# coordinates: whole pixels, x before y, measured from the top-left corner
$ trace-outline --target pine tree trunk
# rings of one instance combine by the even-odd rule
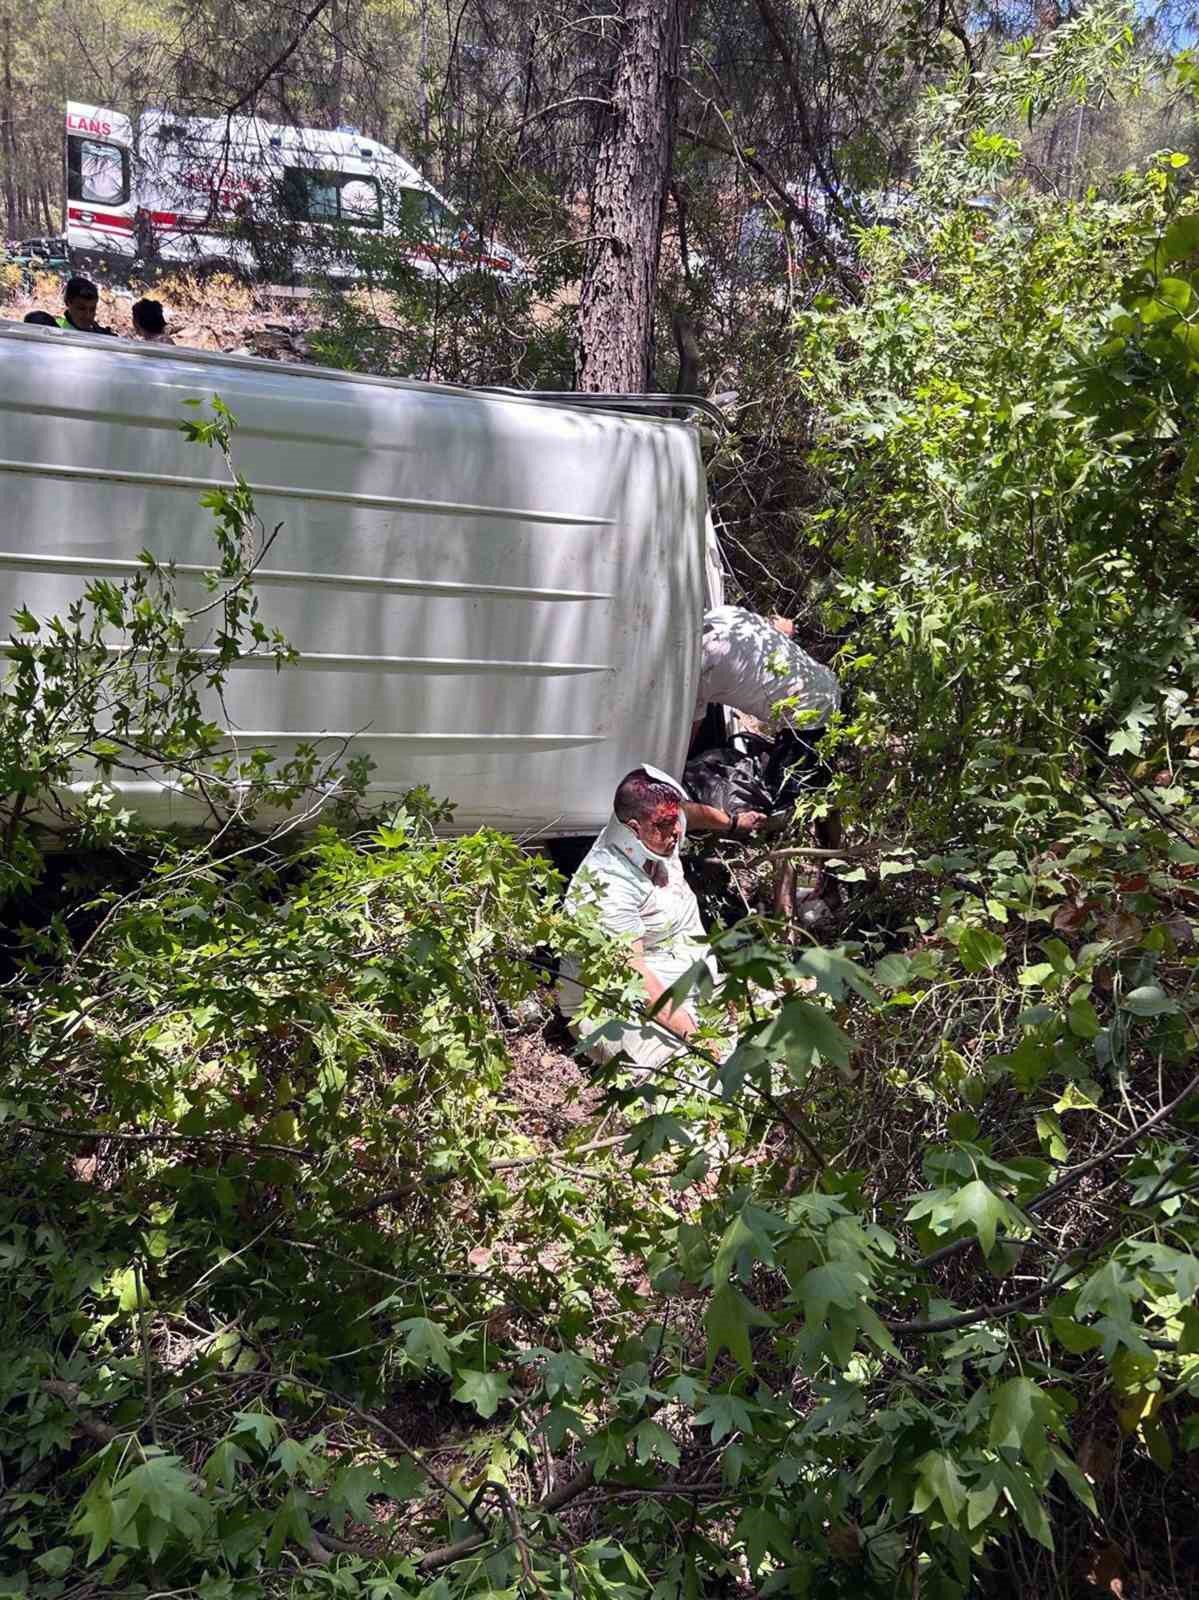
[[[16,177],[17,167],[15,129],[16,108],[12,80],[12,16],[6,12],[2,20],[3,40],[3,107],[0,111],[0,143],[4,157],[4,196],[6,220],[6,232],[12,237],[21,231],[20,208]]]
[[[333,64],[330,79],[328,111],[328,124],[331,129],[341,127],[343,120],[343,97],[346,55],[344,29],[347,19],[343,13],[339,18],[338,7],[334,3],[330,8],[330,25],[333,47]]]
[[[670,177],[679,63],[688,0],[623,0],[619,54],[598,151],[578,324],[577,387],[594,392],[636,392],[648,388],[653,352],[653,313],[665,197]]]

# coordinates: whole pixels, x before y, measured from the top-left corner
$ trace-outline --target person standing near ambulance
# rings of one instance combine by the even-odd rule
[[[703,618],[699,675],[691,735],[693,744],[711,703],[726,706],[755,719],[775,742],[770,774],[777,785],[793,767],[811,766],[811,738],[840,707],[841,689],[835,674],[794,643],[794,622],[779,616],[769,618],[733,605],[707,610]],[[691,831],[720,831],[732,836],[754,833],[768,821],[765,814],[755,811],[736,812],[731,816],[714,806],[688,800],[685,810]],[[782,804],[793,803],[797,790],[793,784],[782,786]],[[775,711],[780,702],[787,702],[781,713]]]
[[[835,674],[794,642],[794,622],[778,615],[769,619],[734,605],[707,610],[703,619],[697,698],[693,714],[692,738],[694,742],[710,703],[731,707],[759,722],[774,744],[764,779],[778,810],[792,809],[805,789],[824,786],[831,774],[816,749],[814,737],[841,707],[841,687]],[[796,870],[793,861],[778,865],[772,896],[775,915],[789,918],[796,906]],[[840,844],[840,822],[835,813],[818,819],[815,830],[822,846],[834,848]],[[753,831],[767,820],[758,813],[734,813],[728,831]],[[713,826],[700,818],[715,809],[691,801],[687,817],[693,828]],[[814,919],[820,913],[819,888],[803,898],[812,902],[805,915]]]
[[[133,327],[133,336],[143,342],[174,345],[175,341],[168,332],[164,311],[161,302],[147,297],[133,303],[131,310],[131,319]]]
[[[94,282],[82,277],[72,277],[67,281],[64,291],[65,311],[57,320],[59,327],[69,331],[116,337],[111,329],[96,322],[99,292]]]

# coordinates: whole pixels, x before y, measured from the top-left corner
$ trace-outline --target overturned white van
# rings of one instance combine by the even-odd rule
[[[264,617],[300,651],[299,663],[279,673],[234,669],[223,701],[229,734],[285,757],[302,741],[344,741],[375,763],[369,799],[380,804],[420,783],[456,805],[455,828],[492,824],[522,835],[582,835],[604,824],[619,777],[643,761],[681,772],[694,700],[703,608],[720,600],[697,425],[625,401],[458,389],[0,323],[0,616],[63,614],[92,576],[128,577],[142,548],[173,562],[197,599],[214,560],[210,518],[198,497],[224,474],[220,456],[187,443],[178,423],[196,414],[184,402],[220,396],[239,419],[233,451],[267,526],[284,525],[258,577]],[[202,813],[193,798],[145,777],[115,778],[124,799],[152,820],[191,823]]]

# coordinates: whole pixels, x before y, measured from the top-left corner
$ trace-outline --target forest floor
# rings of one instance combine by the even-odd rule
[[[216,352],[256,355],[291,361],[304,360],[307,355],[307,336],[319,323],[319,303],[309,295],[260,287],[252,288],[221,276],[202,282],[180,274],[149,287],[101,284],[97,322],[123,337],[131,334],[131,306],[144,293],[163,304],[168,329],[175,344]],[[62,280],[56,273],[37,273],[31,287],[24,288],[4,302],[0,314],[21,321],[30,311],[39,310],[57,316],[62,312]]]

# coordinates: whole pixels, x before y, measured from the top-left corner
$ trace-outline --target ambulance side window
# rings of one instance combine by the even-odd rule
[[[73,135],[68,138],[68,195],[70,199],[92,204],[120,205],[128,201],[130,192],[128,151],[120,146],[99,140]]]
[[[288,216],[297,221],[336,221],[338,196],[335,178],[330,174],[309,169],[292,167],[285,169],[282,187],[283,206]]]
[[[382,222],[379,186],[374,178],[342,175],[340,179],[340,217],[343,222],[360,227],[380,227]]]
[[[338,193],[336,180],[331,174],[308,174],[306,218],[312,221],[336,221],[338,216]]]
[[[338,222],[358,227],[377,227],[381,225],[381,207],[377,181],[371,177],[317,171],[300,168],[287,168],[284,172],[281,193],[284,211],[295,221]]]
[[[465,231],[463,222],[434,195],[426,193],[425,201],[429,226],[434,236],[444,242],[458,242]]]

